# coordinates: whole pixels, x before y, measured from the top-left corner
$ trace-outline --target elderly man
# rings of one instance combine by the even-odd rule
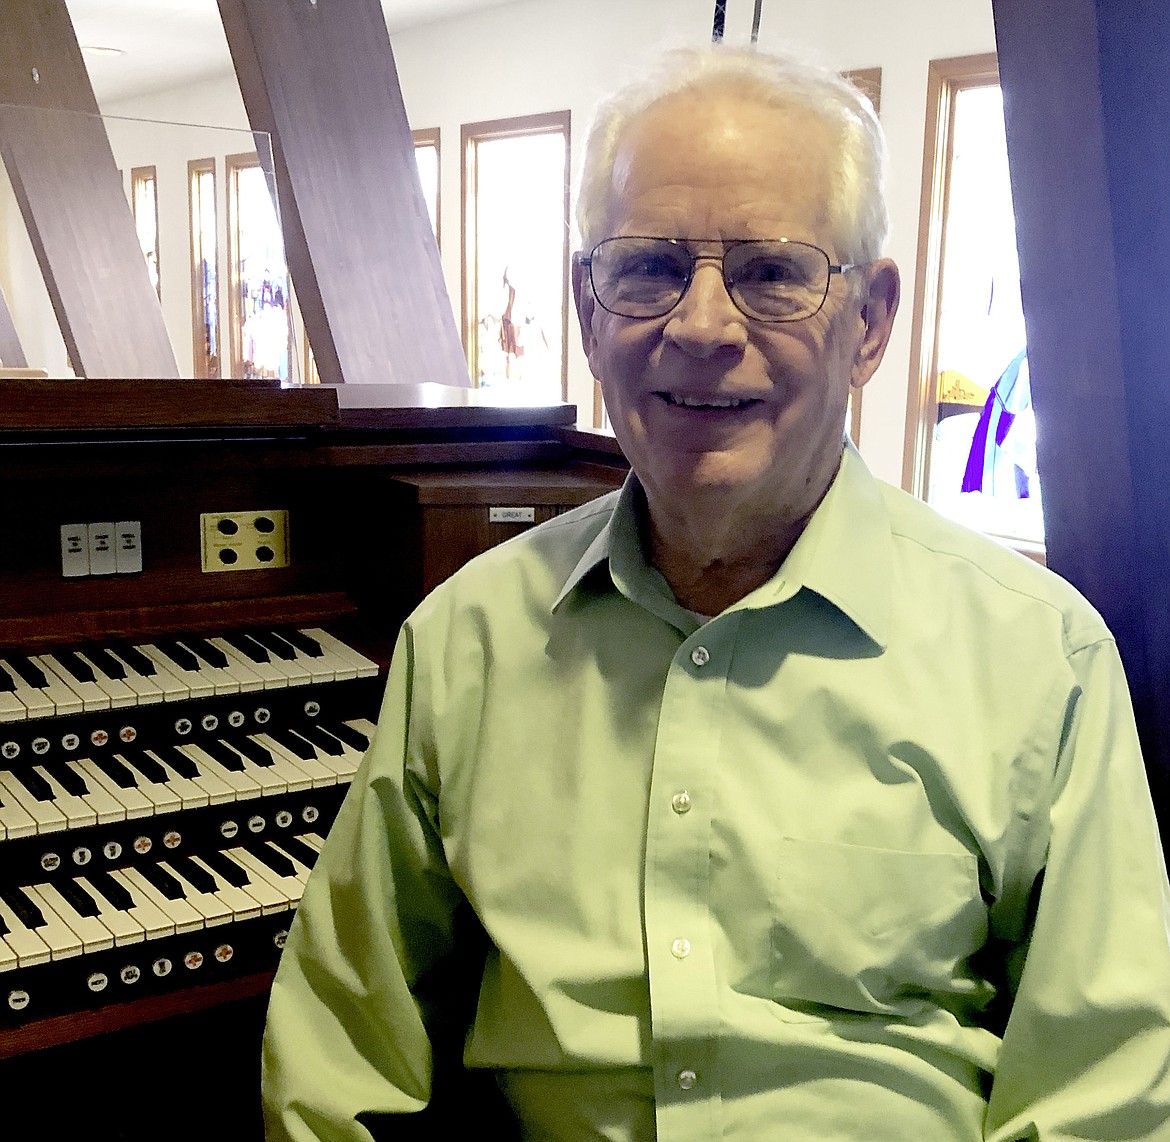
[[[882,138],[870,107],[837,76],[756,50],[715,48],[671,54],[656,73],[604,105],[587,147],[574,286],[586,352],[633,472],[623,489],[478,558],[424,602],[400,633],[378,732],[306,893],[274,987],[266,1045],[266,1103],[273,1138],[334,1140],[408,1136],[412,1112],[423,1137],[449,1137],[450,1107],[469,1107],[474,1125],[490,1100],[460,1092],[464,1081],[502,1092],[521,1138],[710,1142],[715,1138],[943,1142],[1170,1138],[1170,964],[1166,878],[1118,656],[1101,619],[1065,582],[873,480],[843,434],[849,392],[871,378],[887,344],[900,292],[897,268],[883,257]]]

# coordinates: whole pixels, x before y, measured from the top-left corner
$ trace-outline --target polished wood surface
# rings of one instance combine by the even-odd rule
[[[85,377],[177,377],[178,371],[157,295],[151,284],[120,175],[101,119],[64,0],[6,0],[0,46],[0,150],[75,372]]]
[[[1170,828],[1170,498],[1165,491],[1170,473],[1170,372],[1164,347],[1170,286],[1160,269],[1170,258],[1170,139],[1165,126],[1170,119],[1170,24],[1162,7],[1139,0],[994,0],[1032,384],[1049,565],[1082,590],[1108,620],[1122,650],[1164,833]]]
[[[219,0],[219,8],[252,127],[271,133],[287,262],[322,382],[419,384],[422,380],[468,386],[468,374],[418,176],[413,146],[383,14],[377,0],[347,0],[343,3],[273,3],[269,0]]]

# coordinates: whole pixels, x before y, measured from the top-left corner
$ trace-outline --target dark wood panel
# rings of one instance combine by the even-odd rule
[[[418,175],[411,136],[382,10],[376,0],[290,4],[259,0],[217,0],[251,125],[271,134],[287,259],[321,378],[324,382],[470,383]]]
[[[6,0],[0,47],[0,150],[75,372],[88,377],[177,377],[178,371],[157,295],[151,284],[120,175],[101,119],[64,0]]]

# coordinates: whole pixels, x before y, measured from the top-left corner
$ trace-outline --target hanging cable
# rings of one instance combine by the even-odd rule
[[[712,34],[712,41],[717,42],[722,41],[724,37],[724,31],[726,11],[726,0],[716,0],[714,11]]]
[[[754,11],[751,33],[751,42],[755,44],[758,40],[759,27],[761,18],[763,0],[755,0]]]

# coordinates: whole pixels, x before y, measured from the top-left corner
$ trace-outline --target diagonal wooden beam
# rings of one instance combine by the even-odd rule
[[[4,27],[0,39],[0,151],[74,368],[83,377],[177,377],[176,363],[159,302],[148,275],[123,187],[64,0],[4,0]]]
[[[382,10],[377,0],[217,0],[252,129],[271,134],[286,258],[322,381],[469,384],[467,368],[415,165],[413,145]]]

